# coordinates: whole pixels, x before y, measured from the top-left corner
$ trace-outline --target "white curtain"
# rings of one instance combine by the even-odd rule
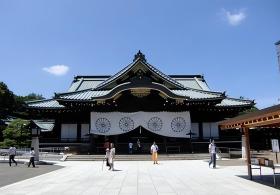
[[[128,113],[118,112],[91,112],[91,133],[99,135],[116,135],[126,133],[140,126],[141,126],[150,131],[157,134],[170,137],[181,137],[188,138],[190,135],[186,135],[190,130],[191,126],[190,113],[188,112],[141,112]]]

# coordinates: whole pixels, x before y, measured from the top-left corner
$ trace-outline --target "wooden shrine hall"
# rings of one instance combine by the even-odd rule
[[[114,75],[82,76],[75,76],[68,90],[62,93],[56,93],[52,99],[28,102],[26,107],[31,119],[43,121],[54,121],[54,129],[42,132],[40,139],[40,147],[51,146],[71,146],[76,147],[78,151],[95,153],[103,151],[103,144],[107,140],[115,143],[119,153],[127,151],[129,142],[135,143],[139,140],[141,144],[141,152],[145,153],[149,151],[150,145],[153,141],[157,142],[162,151],[167,151],[168,147],[178,148],[178,152],[190,152],[190,147],[189,143],[190,139],[208,142],[210,138],[223,140],[224,136],[219,132],[218,121],[236,116],[241,112],[252,108],[254,101],[228,97],[224,92],[217,92],[210,89],[203,75],[189,75],[185,74],[175,75],[169,75],[165,74],[147,62],[144,54],[139,51],[134,57],[133,61]]]

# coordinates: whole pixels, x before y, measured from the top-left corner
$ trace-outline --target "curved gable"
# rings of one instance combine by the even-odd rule
[[[147,63],[145,58],[143,54],[139,51],[137,55],[135,55],[134,63],[130,64],[120,71],[103,82],[98,85],[97,85],[96,89],[101,90],[105,90],[111,89],[117,86],[118,84],[130,81],[133,77],[143,76],[151,80],[151,81],[159,83],[164,85],[168,88],[173,89],[182,89],[185,87],[184,86],[169,76],[163,73],[153,66]]]

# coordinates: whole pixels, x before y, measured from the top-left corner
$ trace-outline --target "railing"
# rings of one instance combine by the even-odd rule
[[[236,148],[241,150],[241,141],[239,140],[215,140],[215,144],[220,148]],[[196,152],[208,152],[209,142],[210,141],[205,141],[193,140],[192,143],[193,151]]]
[[[178,142],[166,143],[159,142],[155,143],[157,144],[160,153],[178,153],[183,152],[181,153],[186,153],[190,152],[188,146],[189,148],[189,143],[187,142]],[[133,143],[133,154],[149,154],[152,143],[153,142],[149,143],[141,143],[141,148],[139,149],[137,145],[137,143]],[[116,151],[117,152],[120,154],[121,153],[128,154],[129,152],[129,144],[127,143],[115,143]],[[94,147],[96,153],[104,153],[105,151],[104,144],[100,143],[99,144],[95,144]]]
[[[58,139],[60,138],[40,138],[40,143],[85,143],[89,142],[89,138],[64,138]]]
[[[217,147],[217,152],[220,157],[225,158],[241,157],[242,155],[242,149],[238,148],[221,147],[220,147]]]
[[[62,158],[63,156],[63,152],[69,148],[66,147],[50,147],[46,148],[39,148],[39,159],[42,160],[58,160]],[[16,150],[16,154],[15,158],[16,160],[29,159],[30,157],[30,148],[17,148]],[[5,160],[9,160],[9,149],[0,149],[0,156],[2,157],[1,159],[5,161]]]

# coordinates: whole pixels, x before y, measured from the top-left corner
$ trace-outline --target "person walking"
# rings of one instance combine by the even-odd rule
[[[17,163],[14,158],[15,158],[16,154],[16,148],[12,146],[9,148],[9,165],[11,168],[12,160],[14,162],[17,167]]]
[[[105,161],[106,159],[106,166],[110,167],[109,160],[110,153],[110,149],[108,148],[106,148]],[[110,169],[110,168],[109,167],[109,169]]]
[[[28,165],[29,168],[32,163],[33,168],[35,168],[35,161],[34,163],[35,157],[35,152],[33,147],[31,147],[30,155],[30,159]]]
[[[141,143],[139,139],[137,141],[137,153],[141,153],[141,148],[142,150],[141,146]]]
[[[133,143],[130,141],[128,145],[129,154],[132,154],[133,150]]]
[[[115,152],[115,148],[113,143],[111,143],[111,146],[109,156],[109,162],[110,166],[109,170],[115,171],[114,170],[114,166]]]
[[[154,163],[154,164],[158,164],[158,147],[154,141],[153,144],[154,145],[152,145],[150,150],[152,155],[152,159]]]
[[[214,140],[212,140],[212,141],[209,145],[209,152],[211,159],[210,157],[209,166],[210,168],[210,166],[213,162],[213,168],[216,168],[216,146],[214,142]]]
[[[106,137],[106,139],[103,146],[106,153],[107,148],[110,148],[110,143],[108,139]]]

